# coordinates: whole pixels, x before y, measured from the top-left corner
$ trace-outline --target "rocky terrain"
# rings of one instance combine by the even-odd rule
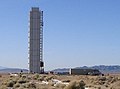
[[[118,74],[114,74],[101,76],[97,76],[81,75],[57,75],[47,74],[49,75],[44,74],[40,75],[42,74],[0,74],[0,89],[120,89],[120,75]]]

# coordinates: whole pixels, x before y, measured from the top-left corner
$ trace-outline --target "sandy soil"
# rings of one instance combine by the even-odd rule
[[[116,74],[101,76],[96,76],[80,75],[48,75],[32,74],[0,74],[0,89],[8,89],[8,87],[13,87],[10,89],[69,89],[71,88],[67,88],[71,83],[77,81],[77,82],[79,81],[83,81],[85,85],[85,88],[88,89],[120,89],[120,74]],[[72,87],[71,89],[73,89]]]

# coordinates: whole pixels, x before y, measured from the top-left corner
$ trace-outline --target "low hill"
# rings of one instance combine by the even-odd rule
[[[0,73],[20,73],[22,70],[23,73],[27,73],[29,71],[26,69],[14,68],[12,68],[0,67]]]
[[[0,69],[5,69],[7,67],[4,67],[0,66]]]
[[[89,69],[87,68],[93,69],[97,69],[103,73],[120,73],[120,66],[118,65],[112,65],[108,66],[104,65],[100,65],[98,66],[94,66],[88,67],[89,66],[78,67],[74,67],[78,69],[78,68],[83,69]],[[69,72],[69,69],[71,68],[64,68],[62,69],[58,69],[52,70],[55,72]]]

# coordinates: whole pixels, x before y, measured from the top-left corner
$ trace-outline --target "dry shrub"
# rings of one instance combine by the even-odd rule
[[[20,84],[18,83],[17,82],[14,86],[14,88],[16,88],[20,87]]]
[[[4,85],[2,85],[1,84],[0,89],[6,89],[8,88]]]
[[[98,87],[98,89],[101,89],[101,87]]]
[[[35,83],[29,83],[28,86],[28,88],[36,89],[36,87]]]
[[[36,80],[40,81],[44,81],[45,80],[47,76],[38,76],[40,77]]]
[[[27,75],[22,75],[23,80],[24,79],[27,78]]]
[[[40,77],[39,74],[35,74],[33,77],[34,80],[36,80]]]
[[[20,79],[19,81],[18,79],[18,83],[22,84],[28,82],[25,80]]]
[[[106,81],[107,78],[105,76],[103,77],[99,77],[98,80],[101,81]]]
[[[7,87],[13,87],[14,86],[14,82],[12,81],[11,81],[7,83]]]
[[[97,77],[93,83],[97,85],[104,85],[108,79],[107,80],[106,76],[101,76]]]
[[[85,89],[85,85],[84,81],[79,81],[81,82],[75,81],[71,83],[66,87],[64,88],[67,89]]]
[[[66,85],[64,84],[56,84],[56,88],[59,89],[57,88],[64,89]]]
[[[68,82],[69,84],[70,80],[64,80],[61,82]]]
[[[5,81],[1,83],[3,84],[1,85],[5,85],[9,84]]]
[[[66,89],[76,89],[76,81],[71,83],[66,87],[64,88]]]
[[[54,76],[47,76],[49,77],[45,77],[46,82],[47,81],[51,81],[50,80],[54,79]]]

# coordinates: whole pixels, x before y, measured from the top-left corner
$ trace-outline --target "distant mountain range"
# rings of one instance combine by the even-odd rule
[[[120,73],[120,66],[118,65],[112,65],[114,66],[110,65],[112,66],[100,65],[99,66],[95,66],[87,67],[89,66],[77,67],[74,68],[80,69],[78,68],[82,69],[89,69],[87,68],[93,69],[97,69],[103,73]],[[64,68],[62,69],[58,69],[52,70],[55,72],[69,72],[69,69],[71,68]]]
[[[120,66],[118,65],[114,65],[108,66],[104,65],[100,65],[98,66],[94,66],[88,67],[89,66],[78,67],[74,67],[78,69],[78,68],[83,69],[89,69],[87,68],[93,69],[97,69],[103,73],[120,73]],[[27,69],[13,68],[9,68],[0,66],[0,73],[20,73],[21,71],[21,69],[24,73],[28,73],[28,70]],[[51,71],[58,72],[69,72],[69,69],[71,68],[60,68],[62,69],[58,68],[60,69],[55,69]]]
[[[9,68],[0,66],[0,73],[20,73],[21,71],[25,73],[29,72],[28,71],[27,69],[13,68]]]
[[[4,67],[0,66],[0,69],[5,69],[7,67]]]

